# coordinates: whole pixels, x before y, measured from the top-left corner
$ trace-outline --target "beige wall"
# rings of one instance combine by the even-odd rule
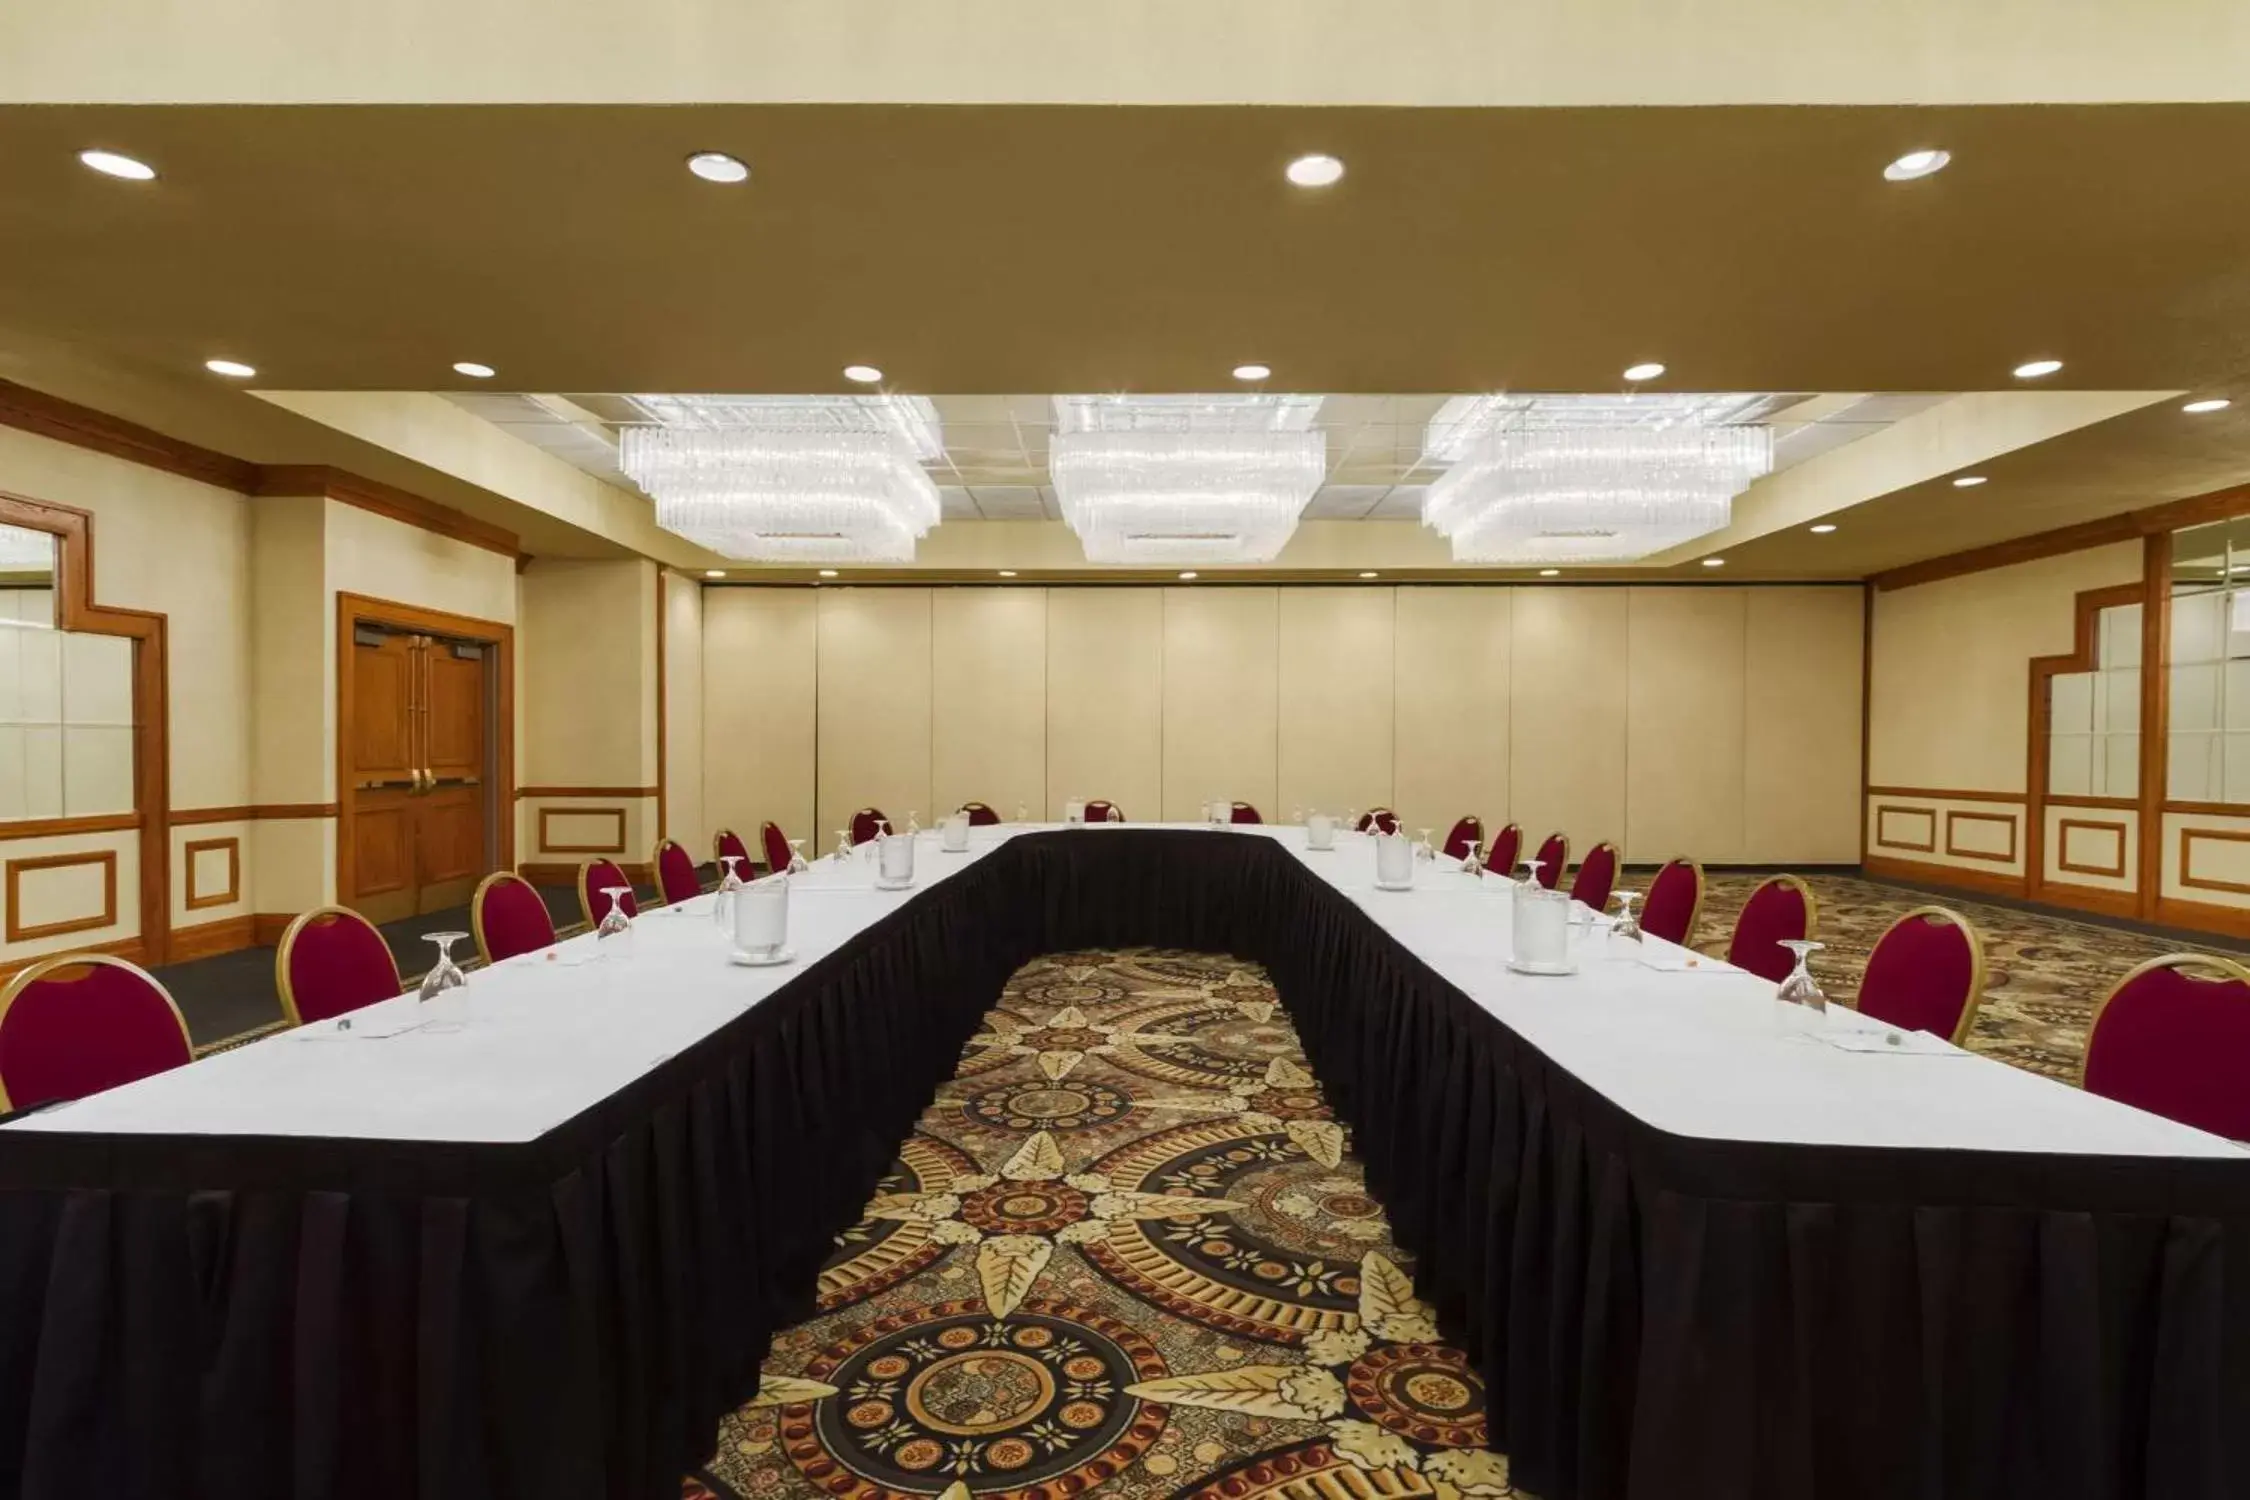
[[[592,856],[585,846],[601,842],[601,852],[631,864],[646,861],[657,839],[656,670],[657,568],[644,559],[594,561],[540,558],[520,574],[521,626],[518,639],[519,785],[529,789],[560,787],[593,789],[563,796],[525,796],[519,801],[518,862],[574,865]],[[594,825],[606,830],[599,841],[585,837]],[[622,837],[618,837],[612,811],[622,815]],[[571,815],[598,811],[599,821]]]
[[[705,816],[703,698],[703,589],[699,583],[668,573],[662,576],[665,648],[663,681],[665,728],[664,785],[666,793],[666,825],[661,832],[685,845],[700,863],[711,856],[712,826]]]
[[[713,818],[743,826],[770,815],[823,850],[851,808],[875,804],[900,822],[980,798],[1012,818],[1019,801],[1058,817],[1067,798],[1108,797],[1134,819],[1193,818],[1211,797],[1245,799],[1276,820],[1302,808],[1396,806],[1411,826],[1445,827],[1462,812],[1569,831],[1579,851],[1606,837],[1640,860],[1685,853],[1724,862],[1850,863],[1857,858],[1862,596],[1858,587],[1128,587],[707,589],[704,674],[707,752],[715,769],[723,742],[754,738],[729,795],[710,777]]]

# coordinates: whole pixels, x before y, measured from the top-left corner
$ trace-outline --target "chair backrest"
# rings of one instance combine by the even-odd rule
[[[1727,955],[1729,963],[1779,984],[1792,970],[1794,961],[1789,951],[1779,946],[1782,941],[1812,938],[1816,926],[1817,904],[1811,890],[1796,876],[1784,874],[1770,877],[1755,888],[1739,913]]]
[[[480,954],[487,964],[553,945],[556,937],[552,917],[538,889],[512,872],[497,871],[482,879],[472,899],[471,929]]]
[[[1262,824],[1262,817],[1254,806],[1244,802],[1236,801],[1231,804],[1230,821],[1235,824]]]
[[[1908,911],[1888,927],[1872,949],[1853,1005],[1863,1013],[1902,1029],[1925,1031],[1958,1044],[1966,1042],[1981,1000],[1983,965],[1981,943],[1974,929],[1960,916],[1941,907],[1927,906]]]
[[[582,918],[589,927],[596,925],[609,908],[608,898],[602,892],[619,886],[627,889],[620,903],[628,917],[638,917],[638,897],[631,891],[631,882],[617,864],[607,858],[590,861],[580,866],[576,883]]]
[[[134,964],[103,955],[65,954],[32,963],[0,989],[0,1113],[84,1097],[189,1063],[194,1055],[183,1015],[159,982]]]
[[[763,823],[761,830],[761,841],[769,873],[777,873],[787,870],[795,854],[783,829],[775,822],[768,820]]]
[[[1540,885],[1551,890],[1557,888],[1568,862],[1569,840],[1565,834],[1559,831],[1549,835],[1541,844],[1535,857],[1541,864],[1536,876]]]
[[[2095,1009],[2079,1078],[2086,1090],[2237,1141],[2250,1140],[2250,1017],[2250,968],[2208,955],[2176,954],[2147,961],[2127,974]]]
[[[1703,873],[1696,861],[1676,857],[1664,865],[1651,880],[1643,903],[1639,921],[1643,931],[1682,946],[1692,946],[1704,893]]]
[[[651,866],[658,904],[671,904],[691,899],[701,894],[701,883],[693,860],[684,847],[667,837],[659,841],[652,856]]]
[[[848,827],[850,841],[855,845],[867,842],[877,837],[888,820],[880,810],[870,807],[860,809],[852,814]]]
[[[726,868],[726,857],[733,856],[739,860],[736,870],[739,876],[747,881],[756,871],[756,859],[742,838],[730,828],[721,828],[714,837],[714,860],[722,874]]]
[[[1398,816],[1393,809],[1378,807],[1362,813],[1355,826],[1355,831],[1364,833],[1374,829],[1386,834],[1397,834],[1400,825]]]
[[[1587,852],[1580,864],[1571,888],[1571,898],[1598,912],[1605,911],[1615,884],[1618,863],[1618,852],[1614,844],[1604,841],[1598,843]]]
[[[1482,843],[1483,835],[1481,820],[1473,814],[1458,819],[1446,836],[1441,851],[1445,855],[1458,859],[1465,857],[1472,843]]]
[[[1523,834],[1519,823],[1509,822],[1493,836],[1485,861],[1488,868],[1512,876],[1521,857]]]
[[[275,952],[276,981],[285,1013],[292,1026],[329,1019],[399,995],[405,989],[395,958],[380,932],[359,913],[343,906],[322,906],[302,913],[289,924]]]
[[[1123,815],[1111,801],[1096,799],[1085,803],[1083,817],[1086,823],[1117,821],[1123,821]]]
[[[1001,820],[999,814],[988,805],[978,801],[972,801],[963,804],[959,811],[966,813],[970,826],[990,826],[999,824]],[[1107,804],[1089,804],[1089,817],[1094,806]]]

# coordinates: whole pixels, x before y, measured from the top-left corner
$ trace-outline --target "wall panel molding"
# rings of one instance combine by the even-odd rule
[[[541,853],[566,854],[614,855],[626,852],[627,811],[619,807],[543,807],[538,810],[538,844]],[[591,824],[610,819],[615,834],[606,837],[583,830],[574,832],[566,828],[559,838],[581,840],[573,842],[560,842],[553,826],[556,819],[585,820]]]
[[[2065,817],[2057,824],[2057,844],[2055,868],[2064,872],[2122,879],[2127,875],[2127,848],[2130,831],[2126,823],[2112,820],[2077,819]],[[2104,864],[2072,859],[2071,836],[2074,831],[2113,837],[2115,841],[2114,857]]]
[[[241,898],[241,849],[239,837],[228,837],[186,841],[182,848],[185,885],[184,908],[190,911],[237,903]],[[198,856],[215,852],[225,854],[226,874],[224,887],[205,888],[199,876]]]
[[[2250,844],[2250,829],[2225,829],[2189,826],[2183,826],[2179,829],[2177,883],[2184,888],[2216,891],[2232,894],[2250,894],[2250,880],[2236,880],[2194,873],[2196,843]]]
[[[6,860],[4,882],[6,909],[5,940],[12,944],[113,927],[118,924],[117,875],[118,852],[112,848]],[[83,867],[96,867],[101,873],[101,904],[99,912],[29,924],[22,920],[25,877]]]
[[[1890,804],[1878,804],[1873,811],[1875,826],[1875,843],[1877,847],[1925,853],[1935,852],[1937,845],[1938,815],[1935,808],[1901,806]],[[1886,819],[1893,817],[1904,819],[1921,819],[1923,826],[1917,834],[1902,833],[1894,837]]]
[[[1971,859],[2001,864],[2014,864],[2018,858],[2020,839],[2019,818],[2014,814],[1998,814],[1949,809],[1945,813],[1945,852],[1949,857]],[[2005,830],[2005,849],[1981,848],[1964,844],[1961,839],[1961,825],[1998,825]]]

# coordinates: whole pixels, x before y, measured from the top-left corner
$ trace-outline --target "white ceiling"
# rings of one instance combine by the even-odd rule
[[[1061,514],[1047,476],[1047,450],[1055,412],[1050,395],[933,396],[944,426],[945,454],[931,466],[946,520],[1059,520]],[[1426,423],[1450,395],[1327,395],[1314,425],[1329,434],[1329,478],[1305,511],[1308,519],[1417,519],[1423,490],[1434,471],[1421,463]],[[604,481],[630,491],[635,488],[617,466],[616,425],[640,418],[624,396],[447,393],[456,404]],[[1870,434],[1943,400],[1949,393],[1817,394],[1798,399],[1773,419],[1776,471]]]

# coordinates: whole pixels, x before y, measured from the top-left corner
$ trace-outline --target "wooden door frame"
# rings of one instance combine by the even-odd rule
[[[370,596],[341,592],[337,593],[337,648],[335,776],[338,815],[335,874],[335,899],[346,904],[354,893],[350,879],[357,789],[350,772],[349,713],[354,683],[354,626],[359,622],[483,643],[493,647],[495,676],[494,768],[489,783],[488,804],[495,834],[494,869],[513,870],[515,835],[514,627],[507,623],[454,614]]]
[[[134,802],[139,831],[139,946],[143,962],[155,966],[169,957],[170,909],[167,616],[160,612],[99,605],[93,601],[93,516],[88,511],[0,491],[0,522],[47,533],[56,537],[56,627],[61,630],[131,638],[134,718]]]

